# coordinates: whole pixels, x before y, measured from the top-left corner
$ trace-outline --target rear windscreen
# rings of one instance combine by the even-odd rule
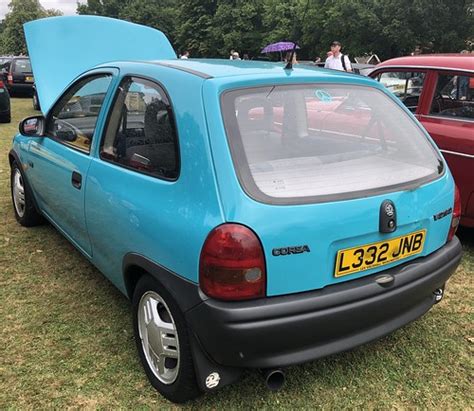
[[[26,59],[24,60],[16,60],[14,61],[14,65],[12,69],[13,72],[24,73],[30,73],[32,72],[31,67],[30,60]]]
[[[221,101],[225,126],[235,165],[243,188],[254,198],[271,203],[294,203],[337,200],[375,194],[411,186],[432,180],[442,172],[443,168],[441,159],[416,122],[393,101],[381,91],[371,87],[305,84],[292,86],[274,86],[235,90],[224,93]]]

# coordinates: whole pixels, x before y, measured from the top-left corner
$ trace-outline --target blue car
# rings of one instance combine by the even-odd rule
[[[399,100],[377,82],[362,76],[310,67],[286,68],[278,63],[219,60],[178,60],[166,37],[157,30],[109,18],[78,16],[46,18],[24,25],[42,114],[23,120],[10,152],[13,209],[19,224],[29,227],[47,220],[132,301],[135,339],[140,358],[151,384],[170,401],[183,402],[236,381],[245,369],[261,369],[269,389],[278,389],[284,381],[284,368],[350,349],[383,336],[423,315],[443,297],[445,284],[461,260],[461,246],[455,234],[460,215],[460,201],[448,166],[425,130]]]

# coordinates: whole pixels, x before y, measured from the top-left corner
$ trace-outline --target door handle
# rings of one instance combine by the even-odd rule
[[[72,174],[71,182],[74,187],[78,189],[81,189],[82,183],[82,175],[79,173],[75,171]]]

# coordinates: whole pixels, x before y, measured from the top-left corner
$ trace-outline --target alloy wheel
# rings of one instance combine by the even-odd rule
[[[180,359],[180,355],[178,335],[175,322],[168,307],[162,297],[157,293],[153,291],[148,291],[142,295],[138,308],[138,328],[142,347],[148,366],[159,381],[167,385],[171,384],[177,379],[178,375]]]
[[[15,209],[17,213],[20,218],[24,216],[26,203],[25,202],[25,192],[24,188],[23,179],[20,171],[17,167],[14,172],[13,181],[13,197]]]

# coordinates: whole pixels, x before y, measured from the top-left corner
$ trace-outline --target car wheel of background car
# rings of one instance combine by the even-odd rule
[[[11,121],[11,112],[9,112],[3,115],[0,115],[0,123],[10,123]]]
[[[33,92],[33,109],[38,111],[40,110],[40,106],[38,97],[36,92],[37,91]]]
[[[41,215],[36,210],[30,190],[27,184],[22,171],[21,170],[16,161],[13,161],[11,168],[11,191],[14,211],[16,219],[22,226],[29,227],[41,224],[43,220]]]
[[[134,333],[139,355],[146,373],[152,385],[167,399],[176,403],[182,403],[197,397],[201,394],[200,390],[197,384],[192,356],[187,333],[187,327],[183,314],[170,294],[162,287],[160,283],[150,276],[146,275],[140,278],[133,295]]]

